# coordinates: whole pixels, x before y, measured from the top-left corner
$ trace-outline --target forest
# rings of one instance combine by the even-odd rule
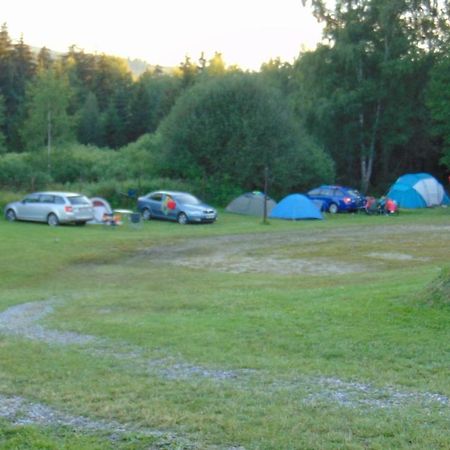
[[[301,51],[293,64],[276,59],[265,62],[257,72],[226,65],[220,51],[207,61],[202,54],[196,61],[189,57],[170,70],[155,66],[138,76],[131,72],[125,59],[103,54],[90,54],[75,46],[58,56],[45,47],[36,52],[22,39],[13,43],[6,22],[0,29],[0,190],[19,192],[51,187],[63,187],[105,196],[114,202],[120,194],[132,189],[141,192],[159,188],[188,189],[219,205],[245,191],[262,190],[266,168],[269,174],[269,192],[276,198],[294,192],[303,192],[322,183],[339,183],[359,188],[363,193],[382,194],[397,177],[408,172],[429,172],[447,185],[450,166],[450,57],[449,2],[426,0],[339,0],[331,3],[321,0],[304,1],[313,8],[315,18],[324,25],[323,41],[313,50]]]

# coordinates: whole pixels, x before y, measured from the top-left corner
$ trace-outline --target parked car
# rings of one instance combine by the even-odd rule
[[[334,214],[338,212],[350,212],[357,211],[365,206],[365,197],[355,189],[349,187],[329,185],[323,185],[308,192],[306,196],[315,201],[320,201],[322,204],[322,211],[326,211]]]
[[[11,222],[18,220],[44,222],[51,226],[55,226],[66,223],[74,223],[78,225],[83,225],[88,221],[94,219],[94,210],[91,202],[86,196],[77,193],[63,192],[38,192],[27,195],[22,201],[14,202],[7,204],[4,210],[6,219]]]
[[[181,224],[192,223],[213,223],[217,218],[217,211],[210,206],[204,203],[190,193],[171,191],[156,191],[138,198],[137,208],[141,213],[145,220],[149,220],[155,218],[176,221]]]

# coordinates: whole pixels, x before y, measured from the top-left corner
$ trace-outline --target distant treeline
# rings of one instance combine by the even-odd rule
[[[134,77],[125,59],[105,55],[89,54],[73,46],[58,57],[45,47],[36,53],[22,40],[12,43],[5,23],[0,30],[0,188],[25,190],[58,183],[122,183],[127,186],[152,184],[150,180],[163,180],[192,188],[218,202],[224,202],[234,193],[262,188],[265,168],[269,169],[270,190],[276,197],[295,191],[301,192],[323,182],[337,182],[381,193],[395,178],[406,172],[426,171],[442,179],[450,166],[450,62],[448,2],[393,2],[388,0],[341,2],[330,12],[323,1],[310,1],[317,18],[325,24],[325,41],[313,51],[302,52],[293,64],[274,59],[265,63],[258,72],[246,72],[235,66],[227,67],[218,52],[211,60],[187,58],[171,71],[155,66]]]

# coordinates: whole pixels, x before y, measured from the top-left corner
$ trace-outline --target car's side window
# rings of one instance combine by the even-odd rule
[[[55,204],[65,204],[65,202],[63,198],[58,196],[55,196],[54,200]]]
[[[159,202],[162,201],[162,194],[158,193],[159,194],[153,194],[150,198],[150,200],[157,201]]]
[[[332,190],[330,189],[324,188],[326,189],[322,189],[321,194],[323,196],[329,197],[332,196]]]
[[[28,203],[26,204],[34,203],[38,203],[39,201],[39,197],[36,195],[31,195],[24,198],[23,203]]]
[[[344,193],[339,189],[334,189],[333,194],[333,196],[339,197],[343,197],[344,195]]]
[[[40,195],[39,200],[40,203],[44,203],[48,204],[50,203],[54,203],[54,196],[44,194],[46,195]]]

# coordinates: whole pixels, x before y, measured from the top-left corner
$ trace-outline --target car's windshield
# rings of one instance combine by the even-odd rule
[[[352,196],[358,197],[362,195],[358,192],[360,191],[354,190],[348,190],[348,194]]]
[[[73,205],[90,205],[90,201],[87,197],[83,196],[72,196],[68,197],[69,202]]]
[[[177,201],[181,203],[188,204],[196,205],[201,203],[201,201],[194,196],[190,194],[177,194],[172,197]]]

